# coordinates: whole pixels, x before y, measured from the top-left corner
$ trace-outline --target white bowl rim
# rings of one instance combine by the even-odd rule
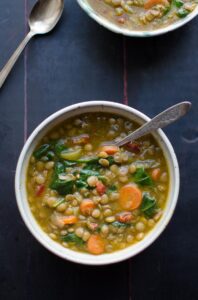
[[[165,27],[160,28],[155,30],[144,31],[140,30],[130,30],[126,28],[121,28],[117,25],[113,23],[97,13],[87,2],[87,0],[77,0],[77,1],[83,10],[93,19],[102,26],[108,29],[113,32],[127,36],[134,37],[142,37],[140,38],[151,37],[161,35],[172,31],[183,26],[184,25],[194,18],[198,13],[198,4],[196,7],[193,12],[192,12],[184,18]]]
[[[101,100],[103,101],[91,101],[74,104],[59,110],[48,117],[39,125],[36,128],[29,137],[22,149],[17,165],[15,177],[15,190],[17,205],[23,220],[29,230],[39,243],[51,252],[64,259],[77,263],[88,265],[105,265],[119,262],[132,257],[143,251],[155,241],[164,230],[168,224],[174,212],[177,202],[179,193],[180,179],[178,162],[173,148],[168,139],[160,128],[156,133],[159,139],[161,139],[168,150],[168,152],[172,160],[172,167],[174,175],[174,186],[173,193],[170,203],[169,211],[165,217],[164,215],[163,221],[160,220],[147,236],[140,242],[136,244],[119,251],[114,252],[110,254],[105,254],[97,256],[78,252],[67,249],[50,238],[48,236],[41,228],[35,220],[31,212],[28,218],[28,215],[24,208],[24,203],[29,207],[28,201],[21,193],[21,178],[23,171],[23,165],[25,157],[32,143],[36,138],[38,134],[52,122],[58,119],[63,115],[71,111],[83,108],[99,106],[108,107],[118,109],[127,113],[131,113],[144,121],[150,121],[149,117],[137,110],[123,104]]]

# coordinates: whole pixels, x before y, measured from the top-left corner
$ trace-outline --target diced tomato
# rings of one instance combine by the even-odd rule
[[[98,181],[96,185],[96,189],[98,193],[98,194],[102,196],[104,194],[106,190],[106,186],[100,181]]]
[[[132,213],[130,212],[122,212],[118,214],[117,217],[116,217],[119,222],[123,223],[127,223],[131,221],[132,219]]]
[[[126,146],[128,149],[130,151],[137,154],[138,153],[140,152],[140,145],[136,142],[133,142],[126,144]]]
[[[45,188],[45,185],[40,185],[36,187],[36,195],[37,197],[42,196],[40,195],[44,192]]]
[[[89,141],[90,140],[90,136],[87,134],[83,134],[78,136],[72,137],[72,141],[74,145],[80,145],[87,144]]]

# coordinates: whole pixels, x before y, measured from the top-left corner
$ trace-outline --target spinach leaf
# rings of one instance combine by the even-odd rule
[[[106,158],[109,162],[109,164],[110,166],[115,163],[114,157],[112,156],[110,156]]]
[[[184,4],[185,3],[181,0],[174,0],[173,3],[175,6],[179,8],[183,6]]]
[[[96,157],[91,157],[93,158],[86,158],[78,159],[76,162],[80,164],[84,163],[89,164],[94,164],[98,162],[100,160]]]
[[[67,181],[56,178],[50,185],[50,188],[55,190],[61,195],[63,195],[72,194],[75,181],[73,180]]]
[[[107,190],[107,194],[109,194],[113,192],[117,191],[117,189],[115,185],[111,185],[113,186],[109,186]]]
[[[48,159],[49,160],[54,160],[55,156],[54,152],[50,150],[50,151],[47,152],[46,156]]]
[[[76,165],[76,162],[74,161],[64,160],[63,163],[65,166],[66,167],[71,167]]]
[[[65,141],[62,139],[59,140],[54,143],[54,150],[57,156],[59,157],[61,152],[64,150],[68,149],[67,148],[65,145]]]
[[[70,233],[64,236],[61,236],[61,240],[65,242],[76,244],[78,246],[82,246],[84,243],[84,241],[79,237],[75,234],[74,233]]]
[[[76,187],[80,189],[83,188],[88,188],[88,186],[87,182],[82,180],[83,179],[78,179],[80,180],[76,180],[75,183]]]
[[[143,186],[153,186],[153,182],[150,176],[145,172],[144,168],[139,168],[135,173],[133,178],[135,183],[136,183]]]
[[[91,176],[99,176],[100,175],[99,172],[98,172],[94,170],[87,169],[83,169],[80,171],[80,175],[84,180]]]
[[[143,198],[143,200],[140,208],[141,212],[143,212],[145,216],[149,218],[154,217],[152,216],[156,213],[157,209],[157,206],[156,199],[153,197],[148,193],[144,193]]]
[[[54,172],[50,186],[50,188],[55,190],[61,195],[65,195],[69,194],[73,192],[74,182],[76,181],[72,180],[64,180],[59,178],[59,174],[60,175],[65,173],[65,167],[63,163],[59,162],[58,161],[55,165]]]
[[[98,161],[93,161],[88,163],[84,166],[83,170],[90,170],[97,171],[101,169],[101,166]]]
[[[50,148],[50,145],[48,144],[45,144],[41,145],[36,151],[35,150],[33,154],[36,159],[39,159],[47,153]]]
[[[65,168],[64,163],[58,162],[56,162],[54,170],[55,174],[55,175],[59,175],[65,173]]]
[[[115,221],[112,223],[110,224],[113,225],[113,226],[118,228],[125,227],[129,226],[129,224],[118,222],[120,221]]]
[[[177,15],[179,18],[183,18],[187,16],[190,12],[191,11],[186,10],[186,9],[182,7],[177,11]]]

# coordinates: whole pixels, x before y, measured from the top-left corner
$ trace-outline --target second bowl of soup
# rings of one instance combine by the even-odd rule
[[[78,0],[79,3],[84,10],[94,19],[100,24],[115,32],[125,34],[125,35],[143,37],[152,36],[162,34],[175,29],[183,25],[196,16],[198,12],[197,1],[195,0],[187,0],[185,1],[179,0],[111,0]]]

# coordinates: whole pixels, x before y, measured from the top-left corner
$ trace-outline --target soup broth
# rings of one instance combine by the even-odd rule
[[[162,216],[166,202],[169,185],[169,176],[167,164],[162,150],[154,138],[150,134],[121,148],[105,144],[105,142],[121,139],[136,129],[138,125],[133,121],[114,115],[102,113],[89,113],[67,120],[55,128],[42,138],[31,157],[27,173],[27,188],[28,198],[31,210],[36,220],[48,236],[65,247],[77,251],[85,252],[97,255],[104,253],[109,253],[125,248],[141,241],[156,224]]]

